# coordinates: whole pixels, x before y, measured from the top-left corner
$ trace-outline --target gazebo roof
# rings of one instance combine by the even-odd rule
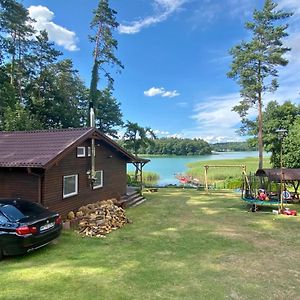
[[[256,176],[267,177],[271,180],[275,182],[280,182],[281,180],[281,170],[280,168],[276,169],[270,169],[266,168],[268,169],[258,169],[256,172]],[[300,181],[300,168],[295,169],[291,169],[283,168],[282,171],[282,180],[285,181]]]

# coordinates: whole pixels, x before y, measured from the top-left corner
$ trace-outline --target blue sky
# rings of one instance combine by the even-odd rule
[[[130,0],[124,1],[110,0],[110,6],[118,12],[117,21],[121,24],[115,36],[119,44],[117,55],[126,68],[119,74],[114,74],[115,82],[115,97],[120,101],[125,120],[136,122],[143,126],[149,126],[160,136],[173,136],[195,138],[202,138],[210,142],[233,141],[242,139],[235,132],[240,124],[239,116],[230,109],[239,102],[239,86],[232,80],[226,77],[231,61],[228,50],[250,35],[244,29],[244,23],[251,19],[254,8],[261,8],[264,0]],[[98,6],[98,0],[24,0],[23,4],[29,9],[30,15],[38,21],[34,24],[37,29],[47,29],[50,38],[63,53],[65,58],[71,58],[83,79],[89,86],[92,60],[92,46],[87,37],[91,33],[89,26],[92,16],[92,10]],[[285,42],[293,50],[287,55],[291,63],[279,72],[280,89],[274,94],[265,96],[265,103],[271,100],[282,102],[288,99],[299,104],[300,80],[300,0],[278,0],[279,7],[295,12],[293,17],[289,20],[289,36]],[[254,110],[251,114],[256,115]]]

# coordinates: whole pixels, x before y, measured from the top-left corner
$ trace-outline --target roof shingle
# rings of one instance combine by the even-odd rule
[[[96,130],[93,128],[75,128],[73,129],[41,130],[39,131],[27,131],[19,132],[21,131],[9,132],[0,132],[0,167],[36,167],[43,168],[52,160],[64,151],[70,147],[77,141],[87,135],[91,134]]]

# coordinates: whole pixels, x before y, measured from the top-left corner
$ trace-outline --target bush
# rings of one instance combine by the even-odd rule
[[[237,189],[242,188],[243,182],[242,178],[227,178],[224,182],[225,188],[228,189]]]

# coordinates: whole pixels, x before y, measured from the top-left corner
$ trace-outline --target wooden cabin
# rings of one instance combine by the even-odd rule
[[[126,194],[127,180],[126,167],[127,163],[144,164],[149,160],[139,159],[126,151],[111,139],[94,128],[75,128],[71,129],[48,130],[17,132],[0,132],[0,198],[8,198],[17,197],[37,202],[50,209],[58,212],[65,217],[70,210],[76,210],[81,206],[90,203],[111,198],[118,198]],[[91,178],[92,163],[91,158],[92,153],[91,142],[93,138],[95,142],[95,149],[94,178]]]

